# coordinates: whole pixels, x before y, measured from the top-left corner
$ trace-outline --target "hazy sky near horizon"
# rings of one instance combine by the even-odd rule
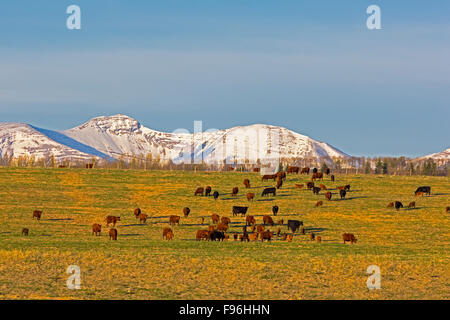
[[[357,156],[394,155],[417,156],[442,151],[450,146],[450,2],[446,0],[346,1],[203,0],[129,1],[48,0],[32,1],[17,0],[0,3],[0,122],[24,122],[50,129],[60,130],[74,127],[96,116],[122,113],[135,118],[149,128],[170,132],[178,128],[193,130],[193,120],[202,120],[204,129],[261,123],[279,125],[328,143],[349,154]],[[371,31],[366,28],[366,7],[374,3],[381,7],[383,29]],[[66,7],[72,4],[80,5],[82,14],[82,30],[66,29]]]

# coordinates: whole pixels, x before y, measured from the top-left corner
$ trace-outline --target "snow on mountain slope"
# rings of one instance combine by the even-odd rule
[[[77,160],[84,161],[92,159],[92,155],[77,150],[57,142],[51,139],[46,135],[30,125],[19,123],[0,123],[0,156],[5,157],[15,157],[27,155],[29,156],[33,156],[37,159],[40,158],[48,158],[54,155],[56,160],[60,161],[71,160]]]
[[[252,162],[269,158],[313,158],[324,157],[330,159],[337,157],[349,157],[345,153],[325,143],[314,140],[308,137],[291,131],[285,128],[259,124],[247,126],[240,126],[229,129],[212,132],[204,132],[193,134],[183,133],[179,134],[159,132],[142,126],[138,121],[124,115],[120,115],[96,117],[82,125],[62,132],[67,136],[99,151],[117,159],[122,155],[158,155],[163,159],[170,159],[177,163],[191,161],[213,163],[222,162],[225,158],[231,163],[235,162],[242,163],[247,159]]]
[[[444,151],[439,153],[435,153],[428,155],[425,156],[420,158],[421,159],[431,158],[437,160],[445,160],[450,161],[450,148],[449,148]]]

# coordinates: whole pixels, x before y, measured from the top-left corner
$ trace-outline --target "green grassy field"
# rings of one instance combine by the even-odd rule
[[[334,193],[332,201],[326,201],[323,195],[313,195],[311,191],[294,189],[294,184],[307,182],[311,176],[290,175],[277,196],[261,198],[260,194],[264,186],[273,186],[273,182],[262,182],[257,173],[105,170],[10,168],[0,168],[0,299],[397,299],[450,299],[450,214],[445,214],[445,207],[450,205],[450,179],[446,177],[420,177],[357,175],[338,175],[333,183],[326,177],[323,183]],[[269,243],[260,241],[247,243],[234,241],[216,242],[195,241],[196,229],[206,229],[211,222],[210,215],[214,213],[232,218],[231,232],[241,232],[245,218],[231,216],[232,205],[248,205],[250,214],[261,224],[263,214],[270,214],[273,204],[281,208],[274,220],[294,218],[304,221],[307,235],[296,234],[292,242],[282,241],[280,237]],[[168,225],[168,215],[182,215],[183,206],[191,207],[191,215],[174,228],[174,241],[162,241],[162,229]],[[66,285],[68,265],[78,265],[81,269],[82,290],[69,290]],[[369,265],[378,265],[381,269],[381,290],[368,290],[366,269]],[[121,215],[118,225],[118,241],[110,241],[104,220],[107,215]],[[193,197],[195,187],[210,185],[222,195],[216,202],[210,197]],[[417,208],[397,211],[386,208],[387,202],[400,200],[405,205],[415,200]],[[432,196],[414,199],[414,190],[421,185],[432,185]],[[145,225],[139,225],[132,213],[137,206],[151,217]],[[347,184],[352,185],[346,200],[338,200],[335,187]],[[358,239],[357,245],[342,244],[342,232],[353,232]],[[102,223],[102,235],[98,237],[92,235],[92,223]],[[45,211],[40,222],[32,219],[32,213],[36,208]],[[249,191],[256,193],[256,200],[249,203],[244,195]],[[309,231],[322,237],[321,243],[309,240]],[[240,188],[238,197],[231,200],[230,193],[233,186]],[[246,190],[241,182],[246,178],[250,179],[253,188]],[[29,237],[20,235],[23,227],[30,228]],[[323,207],[314,207],[317,200],[323,200]],[[200,225],[200,217],[205,217],[205,225]],[[284,225],[281,232],[288,232]]]

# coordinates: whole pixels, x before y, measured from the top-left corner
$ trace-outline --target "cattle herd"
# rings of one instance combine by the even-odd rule
[[[245,217],[245,224],[240,232],[226,233],[230,230],[231,218],[214,213],[210,216],[212,224],[206,229],[197,230],[195,236],[196,240],[222,241],[230,239],[230,235],[236,241],[270,241],[276,237],[280,237],[284,241],[291,242],[295,233],[299,231],[302,235],[306,234],[306,230],[302,221],[290,219],[285,225],[283,218],[275,222],[271,215],[265,214],[262,218],[262,223],[258,224],[254,215],[248,215],[249,206],[238,206],[232,205],[231,210],[232,217]],[[275,174],[263,175],[261,181],[275,181],[277,186],[264,188],[260,197],[272,196],[277,197],[277,189],[281,188],[288,174],[310,174],[310,167],[302,168],[289,166],[286,172],[279,172]],[[315,167],[312,171],[312,179],[304,184],[294,184],[294,188],[301,190],[305,189],[312,191],[315,196],[323,192],[326,200],[331,201],[333,194],[323,183],[316,186],[314,180],[324,181],[324,175],[330,176],[330,181],[335,181],[335,176],[330,174],[330,169],[319,172]],[[173,227],[180,224],[181,216],[171,215],[168,220],[170,227],[164,227],[162,234],[163,240],[172,240],[174,236]],[[105,218],[106,226],[112,226],[109,231],[109,240],[117,240],[118,232],[115,226],[120,220],[120,216],[113,216],[109,215]],[[211,186],[197,187],[194,192],[194,196],[212,197],[215,201],[221,196],[218,191],[213,191]],[[415,192],[415,197],[431,196],[431,186],[420,186]],[[149,216],[143,213],[140,208],[136,208],[133,215],[141,223],[146,223]],[[344,200],[351,188],[349,184],[335,188],[339,191],[340,200]],[[357,240],[353,233],[342,233],[343,243],[349,242],[356,245]],[[393,201],[387,204],[387,208],[394,208],[398,211],[405,206],[399,201]],[[101,235],[102,225],[95,222],[92,226],[92,234],[97,236]],[[311,231],[308,238],[312,241],[322,242],[322,236],[317,236]],[[40,221],[43,211],[34,209],[32,217]],[[191,211],[189,207],[182,208],[183,218],[188,218]],[[255,200],[256,194],[252,192],[247,192],[246,197],[249,202]],[[251,189],[250,179],[246,178],[243,182],[244,188]],[[239,192],[239,187],[232,187],[231,196],[236,197]],[[272,215],[276,217],[280,209],[278,206],[272,206]],[[28,236],[29,228],[22,228],[22,235]],[[408,208],[413,209],[416,205],[415,201],[408,203]],[[316,202],[316,207],[323,206],[324,202],[321,200]],[[275,232],[271,231],[270,227],[278,226]],[[282,232],[283,225],[287,228],[287,232]],[[206,220],[201,216],[202,226]],[[450,212],[450,207],[446,207],[446,213]],[[252,172],[260,172],[259,167]]]

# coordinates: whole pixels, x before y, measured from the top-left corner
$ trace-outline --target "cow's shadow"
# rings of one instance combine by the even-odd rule
[[[123,237],[126,236],[124,237],[135,236],[142,236],[142,234],[121,234],[119,236]]]
[[[367,198],[367,196],[359,196],[355,197],[348,197],[341,199],[337,199],[337,201],[342,201],[349,200],[360,199]]]
[[[274,199],[259,199],[255,201],[264,202],[268,202],[276,200]]]
[[[71,218],[54,218],[50,219],[45,219],[48,221],[72,221],[75,219]]]

